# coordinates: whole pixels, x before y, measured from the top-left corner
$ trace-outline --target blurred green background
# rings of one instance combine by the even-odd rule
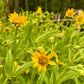
[[[6,15],[6,16],[10,13],[14,11],[14,10],[19,13],[21,10],[22,8],[25,12],[25,10],[31,11],[35,11],[36,10],[38,6],[42,7],[43,12],[47,11],[56,13],[60,13],[62,16],[68,8],[80,9],[84,9],[84,0],[0,0],[0,19],[1,17]]]

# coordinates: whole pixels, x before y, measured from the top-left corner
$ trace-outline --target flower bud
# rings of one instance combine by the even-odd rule
[[[9,45],[9,40],[5,40],[1,43],[6,47]]]
[[[79,64],[75,66],[80,69],[83,68],[83,65]]]
[[[52,44],[54,41],[54,37],[52,35],[49,39],[49,40]]]

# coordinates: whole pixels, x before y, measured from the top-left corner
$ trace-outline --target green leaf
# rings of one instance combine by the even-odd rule
[[[46,36],[52,32],[53,31],[47,31],[47,32],[43,34],[36,38],[38,39],[35,40],[36,44],[38,42]]]
[[[24,76],[19,76],[19,81],[20,79],[21,84],[26,84],[26,82],[24,78],[22,77]]]
[[[8,78],[6,78],[2,84],[8,84]]]
[[[59,76],[59,67],[57,63],[54,69],[54,74],[56,78],[56,82],[58,80]]]
[[[5,62],[5,68],[4,66],[5,75],[9,78],[10,78],[14,75],[15,69],[15,67],[12,54],[11,51],[11,49],[9,49],[9,50],[6,57]]]
[[[50,80],[50,84],[53,84],[53,71],[51,74]]]
[[[60,84],[68,80],[75,78],[75,74],[77,74],[73,71],[69,71],[65,72],[65,73],[59,81]]]
[[[43,80],[45,75],[46,74],[42,73],[41,74],[37,81],[37,84],[42,84],[43,82]]]
[[[33,63],[31,62],[27,62],[29,63],[26,63],[22,65],[17,69],[16,68],[15,75],[17,76],[23,73],[31,66],[32,66]]]
[[[75,81],[74,79],[75,83],[76,84],[80,84],[79,80],[78,79],[78,75],[76,73],[75,77]]]
[[[81,54],[84,50],[84,49],[82,49],[74,55],[72,60],[73,60],[77,59],[79,54]]]

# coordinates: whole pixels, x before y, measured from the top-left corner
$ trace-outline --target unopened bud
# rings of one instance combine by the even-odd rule
[[[49,40],[51,43],[54,42],[54,37],[51,36],[49,39]]]
[[[83,68],[83,65],[79,64],[76,66],[76,67],[80,69]]]
[[[1,43],[6,47],[9,45],[9,40],[5,40]]]

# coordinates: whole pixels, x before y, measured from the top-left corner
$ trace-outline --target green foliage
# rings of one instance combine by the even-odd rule
[[[4,0],[0,0],[0,18],[3,16],[5,16],[6,10],[6,1]]]
[[[0,18],[3,16],[7,15],[15,10],[19,10],[18,11],[22,9],[25,10],[31,11],[35,11],[37,8],[38,7],[42,7],[43,12],[47,11],[56,13],[60,13],[62,18],[63,18],[65,12],[68,8],[83,9],[84,9],[84,5],[82,4],[84,4],[84,0],[32,0],[32,3],[31,0],[22,0],[18,2],[18,0],[17,1],[13,0],[6,0],[8,1],[4,0],[0,0]]]
[[[2,20],[2,26],[0,26],[0,83],[3,84],[83,84],[84,82],[84,59],[84,31],[80,30],[84,28],[84,24],[83,24],[79,26],[73,22],[77,19],[73,17],[73,21],[69,22],[70,21],[64,22],[65,21],[59,22],[55,22],[57,23],[52,22],[52,17],[53,19],[54,15],[53,13],[46,12],[41,15],[41,17],[39,17],[39,14],[34,13],[26,11],[27,12],[22,11],[21,10],[20,15],[24,15],[26,16],[29,23],[25,24],[23,27],[17,26],[14,24],[8,21],[8,22],[4,19],[5,21],[3,22]],[[35,51],[39,51],[42,48],[44,48],[45,52],[50,53],[53,49],[57,55],[59,60],[59,64],[55,59],[56,58],[55,56],[50,59],[56,63],[57,64],[53,66],[47,65],[45,73],[39,72],[37,68],[33,66],[32,55]],[[8,27],[9,29],[9,31],[8,32],[4,32],[4,27]],[[30,72],[26,73],[26,71],[28,68]],[[62,64],[60,63],[64,63],[64,65]],[[16,64],[14,63],[17,62]],[[7,23],[4,23],[5,22]],[[18,66],[20,67],[17,67]]]

